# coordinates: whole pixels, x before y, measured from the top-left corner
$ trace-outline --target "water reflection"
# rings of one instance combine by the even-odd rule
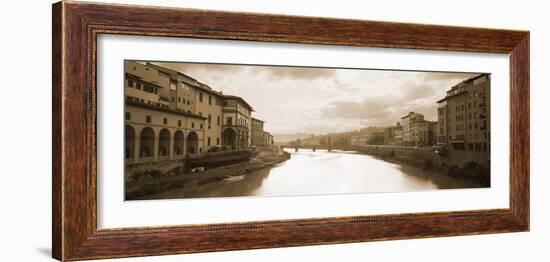
[[[319,150],[315,152],[308,150],[301,150],[297,152],[291,152],[291,159],[277,166],[247,175],[246,179],[209,189],[197,190],[180,195],[177,189],[162,194],[167,198],[197,197],[250,196],[281,196],[327,194],[386,192],[394,192],[439,189],[482,187],[476,182],[452,177],[428,171],[409,165],[390,163],[374,157],[353,152],[336,151],[330,152]]]

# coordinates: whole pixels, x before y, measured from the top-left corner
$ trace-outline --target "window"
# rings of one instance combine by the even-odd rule
[[[203,94],[201,91],[199,94],[199,102],[201,102],[202,104],[203,100]]]
[[[181,127],[181,120],[178,120],[178,127]]]
[[[226,122],[227,125],[231,126],[232,124],[232,117],[227,117]]]
[[[143,90],[150,93],[154,93],[154,88],[152,86],[148,85],[143,85]]]
[[[217,137],[216,142],[217,145],[220,145],[220,139],[221,138]]]
[[[146,117],[146,123],[151,123],[151,117],[152,116],[148,115]]]
[[[209,105],[212,105],[212,97],[213,96],[209,95],[208,100]]]
[[[217,126],[220,126],[220,116],[217,116]]]
[[[200,125],[200,129],[203,129],[204,127],[202,123]]]
[[[211,122],[211,114],[208,114],[208,123],[210,126]]]
[[[209,136],[207,139],[207,145],[210,146],[211,144],[211,139]]]
[[[181,103],[181,97],[178,97],[178,103]]]
[[[128,79],[127,82],[128,87],[134,87],[134,82],[132,80]]]
[[[131,118],[131,114],[129,112],[125,112],[125,120],[130,120]]]
[[[163,122],[166,126],[167,122],[167,118],[164,118],[163,121]]]
[[[142,87],[142,84],[138,82],[137,84],[136,82],[136,89],[140,89],[141,91]]]
[[[187,100],[187,105],[190,105],[190,100]]]
[[[195,127],[195,123],[193,121],[191,124],[192,129],[193,128]]]
[[[475,146],[475,151],[481,151],[481,143],[476,143]]]
[[[176,90],[177,84],[178,83],[174,80],[171,80],[170,83],[170,89],[172,90]]]

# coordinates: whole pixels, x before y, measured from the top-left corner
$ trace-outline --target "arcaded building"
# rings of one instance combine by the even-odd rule
[[[482,74],[466,80],[452,87],[447,93],[445,97],[438,101],[438,142],[448,144],[452,150],[476,151],[483,151],[488,152],[490,149],[490,75],[486,74]]]
[[[137,163],[170,160],[180,160],[186,157],[201,155],[216,148],[228,150],[245,150],[251,145],[252,120],[252,108],[242,97],[225,95],[183,73],[154,64],[126,61],[125,66],[125,157],[129,163]]]

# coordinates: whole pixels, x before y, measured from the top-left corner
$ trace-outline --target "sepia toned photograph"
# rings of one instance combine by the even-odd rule
[[[125,60],[124,65],[125,122],[124,126],[125,200],[175,199],[219,197],[282,196],[377,193],[477,188],[490,188],[490,103],[491,75],[487,73],[390,70],[200,63]]]

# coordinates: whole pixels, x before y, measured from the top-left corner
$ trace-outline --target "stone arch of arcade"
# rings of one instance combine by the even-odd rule
[[[198,135],[193,131],[189,132],[186,137],[186,132],[182,129],[177,128],[159,127],[150,126],[135,124],[125,124],[125,152],[125,159],[131,163],[136,163],[167,160],[174,160],[183,159],[187,152],[193,151],[193,154],[198,154],[197,149],[200,149]],[[187,146],[191,141],[192,149]]]
[[[222,133],[222,145],[231,147],[231,149],[237,149],[238,147],[238,135],[234,128],[225,128]]]
[[[200,153],[202,152],[199,152],[198,135],[195,131],[191,131],[187,136],[187,142],[186,140],[187,148],[187,154],[192,156]]]
[[[179,130],[176,130],[175,134],[174,132],[174,145],[173,149],[174,155],[181,158],[184,154],[184,135],[183,131]]]

